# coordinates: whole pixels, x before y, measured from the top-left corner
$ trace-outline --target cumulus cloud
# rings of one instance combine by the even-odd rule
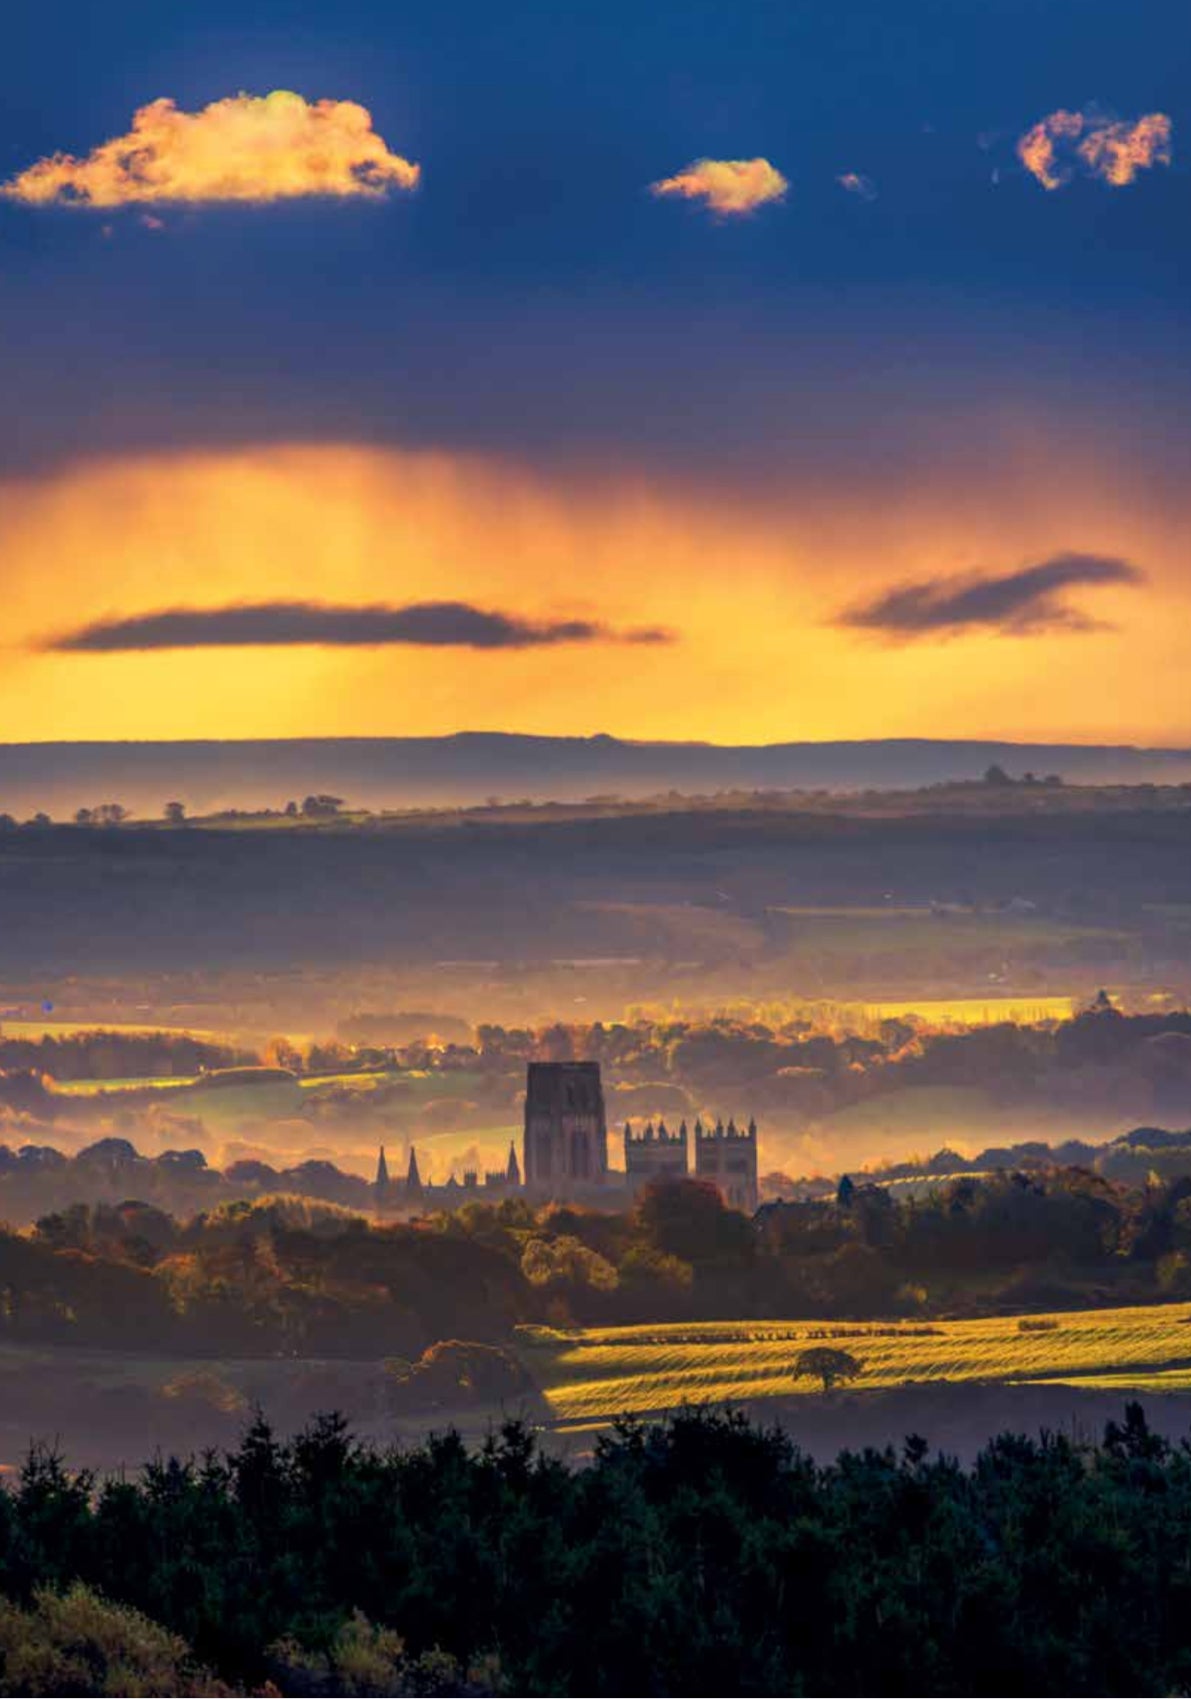
[[[713,211],[722,215],[745,215],[766,203],[783,200],[789,182],[767,159],[759,157],[749,160],[697,160],[675,175],[652,183],[651,190],[655,196],[677,196],[688,199],[701,199]]]
[[[185,648],[314,645],[356,647],[394,645],[488,649],[521,649],[569,643],[611,642],[653,644],[670,641],[670,634],[658,628],[641,628],[618,632],[596,622],[576,620],[538,622],[456,601],[415,603],[404,606],[341,606],[302,601],[277,601],[201,609],[175,608],[121,618],[106,618],[49,639],[42,647],[59,652],[119,652]]]
[[[1047,191],[1060,188],[1080,170],[1116,188],[1132,183],[1139,170],[1171,162],[1172,121],[1163,113],[1150,113],[1133,120],[1116,120],[1094,113],[1059,109],[1043,118],[1019,139],[1016,152],[1026,168]]]
[[[373,128],[371,113],[359,103],[326,99],[312,102],[295,93],[276,91],[262,98],[241,94],[214,102],[194,114],[180,111],[170,98],[154,101],[135,112],[130,133],[99,145],[85,158],[59,153],[39,161],[7,182],[0,191],[10,199],[32,205],[59,204],[103,209],[134,203],[270,202],[303,196],[382,197],[394,188],[412,190],[418,182],[420,167],[391,152]]]
[[[844,190],[865,201],[874,201],[877,197],[877,189],[873,180],[866,175],[854,172],[847,172],[837,176],[836,181]]]
[[[837,624],[875,631],[900,641],[981,630],[1016,636],[1061,632],[1085,632],[1105,627],[1065,599],[1066,590],[1108,585],[1137,585],[1145,580],[1140,569],[1120,557],[1064,552],[1004,575],[970,574],[902,584],[883,592],[873,600],[842,612]]]

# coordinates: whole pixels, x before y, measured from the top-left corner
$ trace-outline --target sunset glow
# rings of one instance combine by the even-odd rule
[[[0,707],[13,734],[27,738],[452,732],[460,727],[749,741],[927,732],[943,713],[952,735],[1095,736],[1167,740],[1187,731],[1181,626],[1188,595],[1180,554],[1183,513],[1122,509],[1114,493],[1083,497],[1079,465],[1038,478],[1026,454],[1001,492],[916,490],[887,512],[862,513],[823,489],[752,504],[630,475],[546,477],[488,458],[327,445],[100,461],[7,485],[0,513],[9,631]],[[180,607],[213,610],[244,603],[289,603],[359,606],[454,602],[515,612],[534,626],[567,621],[594,628],[580,641],[490,647],[317,641],[302,633],[266,646],[146,648],[146,652],[55,653],[45,647],[68,629]],[[1064,592],[1092,629],[1045,621],[1017,636],[978,623],[903,647],[847,621],[846,610],[912,580],[947,580],[961,569],[1022,566],[1032,551],[1054,556],[1085,535],[1146,566],[1146,586],[1108,582]],[[1102,682],[1111,671],[1127,692],[1128,708],[1115,723],[1103,707]],[[619,636],[654,629],[667,640],[624,645]]]
[[[120,31],[119,75],[81,79],[67,101],[49,63],[22,48],[31,120],[13,113],[0,206],[9,406],[0,425],[0,582],[6,613],[0,707],[10,738],[448,733],[464,728],[741,741],[951,735],[1177,742],[1189,736],[1184,395],[1191,367],[1177,152],[1183,117],[1131,36],[1126,77],[1115,16],[1067,33],[1027,88],[1009,32],[953,21],[912,78],[892,14],[872,6],[858,34],[717,14],[709,39],[643,21],[636,46],[561,13],[528,41],[489,18],[422,20],[411,39],[348,6],[339,45],[264,31],[254,48],[216,5],[210,49],[195,57],[160,19],[145,39]]]

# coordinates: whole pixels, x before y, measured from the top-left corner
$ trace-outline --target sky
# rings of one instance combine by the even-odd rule
[[[62,1],[52,10],[21,0],[7,12],[0,78],[0,607],[0,721],[5,739],[420,735],[478,729],[743,742],[906,735],[1191,744],[1191,415],[1191,9],[1168,0],[888,0],[404,5],[385,0]]]

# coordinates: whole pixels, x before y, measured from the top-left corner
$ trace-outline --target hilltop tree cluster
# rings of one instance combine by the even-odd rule
[[[257,1062],[256,1053],[243,1047],[201,1038],[187,1033],[108,1031],[99,1028],[61,1034],[48,1033],[35,1038],[6,1036],[0,1025],[0,1082],[6,1073],[31,1072],[51,1082],[95,1081],[192,1076],[211,1070]]]

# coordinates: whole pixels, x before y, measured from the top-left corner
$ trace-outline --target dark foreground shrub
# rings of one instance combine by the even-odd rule
[[[154,1695],[225,1695],[232,1691],[197,1666],[184,1642],[133,1608],[108,1601],[77,1583],[61,1594],[43,1588],[36,1591],[27,1609],[0,1599],[0,1695],[125,1695],[133,1699]]]

